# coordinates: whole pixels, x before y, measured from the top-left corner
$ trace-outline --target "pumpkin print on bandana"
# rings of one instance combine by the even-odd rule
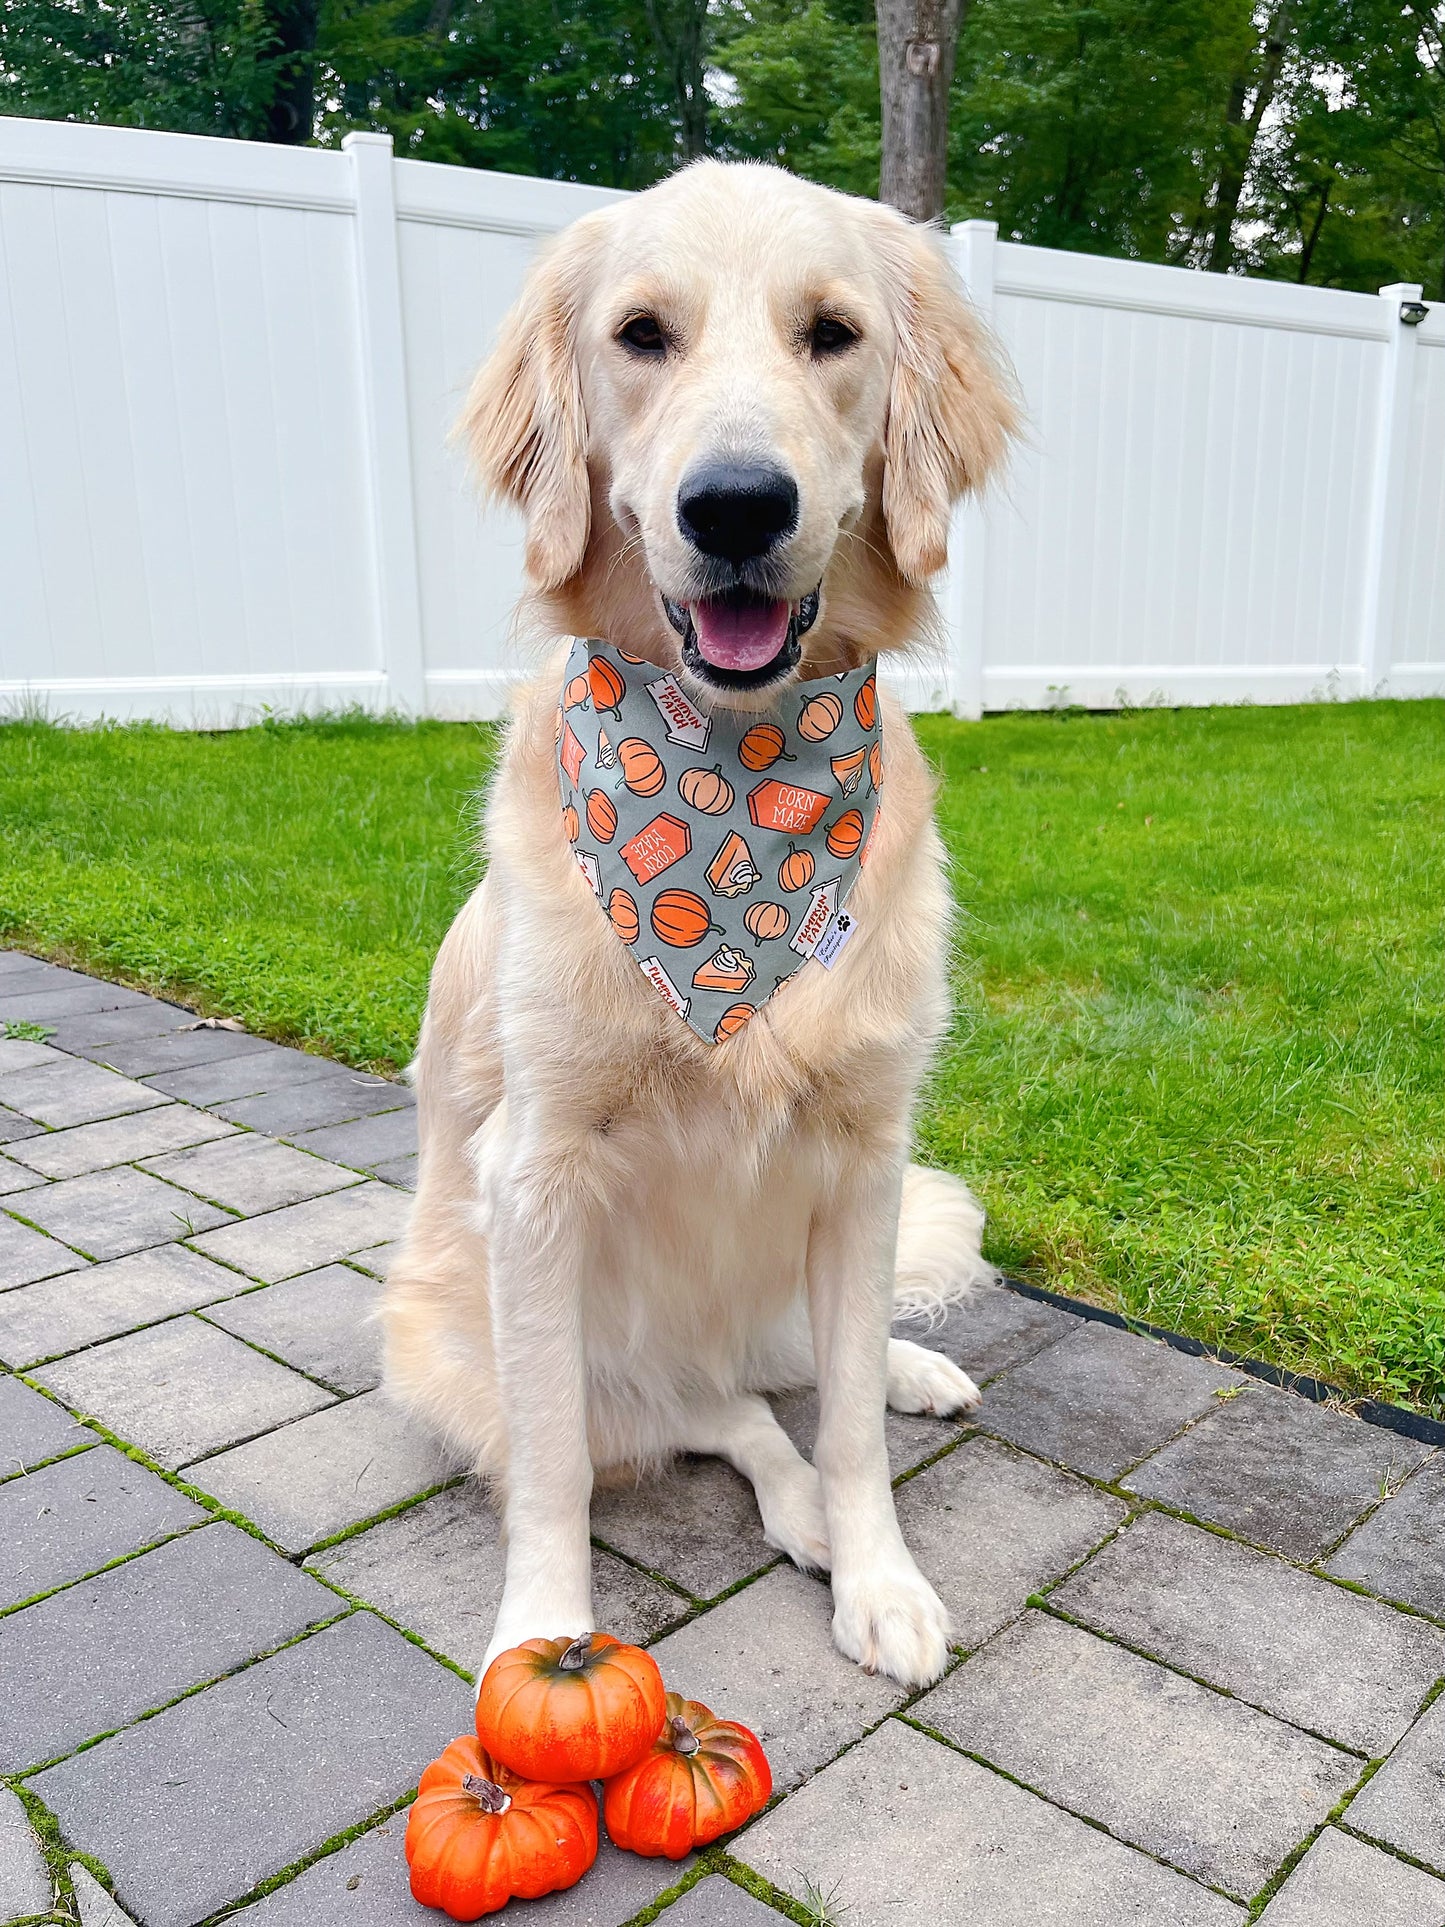
[[[702,1040],[717,1045],[742,1031],[760,1006],[809,960],[843,908],[866,857],[879,806],[883,764],[874,664],[788,688],[766,716],[696,706],[675,674],[591,640],[575,642],[558,699],[558,767],[563,828],[597,904],[654,989]]]

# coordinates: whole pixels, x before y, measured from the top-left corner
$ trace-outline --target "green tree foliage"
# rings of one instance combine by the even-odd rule
[[[1238,263],[1252,270],[1326,284],[1370,288],[1392,281],[1419,281],[1432,299],[1445,296],[1445,6],[1402,0],[1325,0],[1303,15],[1282,79],[1279,116],[1261,143],[1243,209],[1243,233],[1235,238]]]
[[[807,178],[859,194],[876,194],[881,159],[877,36],[873,0],[808,0],[804,6],[784,0],[754,0],[719,13],[712,47],[715,145],[737,156],[769,160]]]
[[[951,214],[991,215],[1006,235],[1040,244],[1365,289],[1393,280],[1416,280],[1445,298],[1445,7],[1436,0],[1202,0],[1187,12],[1166,0],[974,0],[961,46],[951,157]]]
[[[277,88],[274,29],[260,0],[7,0],[0,8],[0,112],[250,138],[266,138],[268,108]]]
[[[624,187],[642,187],[700,151],[771,159],[803,175],[855,192],[876,192],[879,162],[878,47],[871,0],[92,0],[7,0],[0,8],[0,111],[335,145],[351,127],[391,131],[400,151],[428,159]],[[951,107],[949,217],[995,217],[1006,236],[1040,244],[1365,289],[1393,280],[1420,281],[1435,299],[1445,294],[1445,0],[1140,0],[968,0]]]
[[[326,0],[319,29],[323,63],[317,137],[330,142],[357,126],[393,133],[399,150],[420,158],[620,187],[644,186],[705,146],[705,132],[689,146],[684,120],[695,123],[702,90],[701,27],[706,15],[702,0],[499,0]],[[696,60],[689,62],[689,43],[696,37]]]
[[[1190,10],[1162,0],[975,0],[962,37],[952,125],[951,213],[996,218],[1005,237],[1062,248],[1169,260],[1179,248],[1187,222],[1203,199],[1203,181],[1215,168],[1229,72],[1244,56],[1235,0],[1204,0]]]

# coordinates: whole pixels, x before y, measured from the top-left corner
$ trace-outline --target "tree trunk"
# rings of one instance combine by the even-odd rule
[[[1258,135],[1265,116],[1275,96],[1288,50],[1293,0],[1280,0],[1273,10],[1264,29],[1263,43],[1253,74],[1236,76],[1227,110],[1225,136],[1214,204],[1208,213],[1197,264],[1207,271],[1228,272],[1234,261],[1233,234]]]
[[[271,0],[265,10],[272,33],[272,52],[277,74],[276,88],[267,110],[267,140],[284,144],[302,144],[312,139],[314,114],[315,56],[320,0]]]
[[[882,115],[882,156],[880,198],[916,220],[937,220],[943,212],[946,182],[948,106],[964,0],[876,0],[879,47]]]
[[[1302,233],[1302,246],[1298,279],[1300,284],[1307,283],[1312,262],[1328,209],[1334,179],[1331,175],[1324,180],[1314,218],[1307,233]]]
[[[655,43],[668,67],[678,108],[682,150],[687,161],[708,153],[708,99],[705,88],[705,43],[707,28],[707,0],[648,0],[647,15]]]

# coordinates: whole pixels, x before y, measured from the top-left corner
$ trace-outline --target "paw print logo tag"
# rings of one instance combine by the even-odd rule
[[[814,959],[829,969],[833,967],[845,946],[852,936],[857,926],[857,919],[848,910],[839,910],[812,951]]]

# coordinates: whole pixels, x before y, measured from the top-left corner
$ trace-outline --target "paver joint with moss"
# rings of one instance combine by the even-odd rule
[[[974,725],[921,717],[917,732],[941,773],[939,812],[961,908],[954,1022],[920,1120],[921,1153],[969,1176],[989,1206],[991,1255],[1017,1274],[1372,1395],[1445,1410],[1445,703],[1422,702],[998,717]],[[401,1065],[413,1045],[434,949],[476,875],[475,796],[496,752],[488,727],[380,722],[356,717],[195,736],[142,727],[69,731],[27,721],[0,726],[0,939],[237,1015],[256,1031],[384,1069]]]

